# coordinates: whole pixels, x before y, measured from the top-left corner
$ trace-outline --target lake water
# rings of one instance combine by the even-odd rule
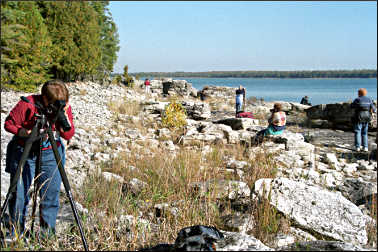
[[[309,96],[312,105],[333,103],[351,101],[357,97],[357,92],[359,88],[366,88],[368,92],[368,96],[376,101],[377,97],[377,79],[358,79],[354,78],[346,79],[342,78],[328,79],[283,79],[251,78],[175,78],[172,79],[184,79],[191,83],[196,89],[200,90],[207,85],[234,87],[241,85],[245,87],[247,92],[246,96],[249,97],[253,96],[258,98],[262,98],[266,101],[279,101],[300,102],[301,98],[306,95]]]

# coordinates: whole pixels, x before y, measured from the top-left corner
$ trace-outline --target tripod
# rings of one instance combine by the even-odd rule
[[[52,146],[53,151],[63,183],[65,188],[66,194],[70,202],[71,207],[77,224],[79,228],[83,244],[85,251],[88,251],[87,243],[84,235],[79,217],[77,213],[76,205],[74,203],[70,187],[67,176],[64,170],[62,163],[60,162],[61,158],[58,149],[57,144],[53,135],[52,129],[52,125],[57,119],[57,115],[50,123],[45,114],[42,106],[38,104],[32,104],[35,106],[43,113],[39,114],[35,114],[37,119],[35,124],[30,134],[25,143],[25,147],[21,157],[16,171],[11,183],[3,205],[1,209],[1,220],[0,224],[3,223],[3,219],[11,194],[17,190],[17,184],[22,170],[28,156],[31,150],[33,142],[40,140],[43,135],[41,132],[47,132],[48,138]],[[36,171],[39,172],[39,163],[41,159],[41,150],[39,156],[37,160]],[[3,232],[0,232],[1,235],[2,245],[4,242]],[[30,103],[25,97],[21,97],[21,99]],[[35,203],[34,201],[33,212],[33,216],[35,209]],[[33,219],[32,229],[34,224],[34,220]],[[35,178],[36,177],[40,174],[36,174]]]

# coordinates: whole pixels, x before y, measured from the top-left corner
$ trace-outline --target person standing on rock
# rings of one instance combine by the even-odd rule
[[[52,80],[44,84],[41,90],[41,94],[36,94],[26,97],[30,103],[23,100],[19,101],[6,118],[4,126],[5,130],[15,135],[7,145],[6,162],[6,172],[10,173],[11,182],[15,174],[25,146],[25,143],[30,133],[36,122],[36,114],[42,113],[34,104],[38,103],[46,109],[57,101],[65,101],[64,111],[65,123],[68,123],[70,127],[63,129],[61,120],[52,125],[53,132],[57,145],[61,160],[56,160],[53,152],[52,146],[47,136],[42,136],[41,143],[42,153],[40,157],[41,164],[40,169],[40,175],[36,182],[39,188],[40,202],[40,224],[42,235],[50,235],[55,233],[56,219],[59,208],[59,197],[61,182],[61,177],[57,165],[57,161],[62,163],[64,168],[65,160],[65,148],[61,137],[68,141],[73,137],[75,131],[71,107],[68,103],[69,99],[69,91],[63,82],[59,80]],[[16,191],[12,193],[9,199],[9,209],[10,221],[12,226],[11,235],[15,235],[16,230],[18,235],[23,233],[25,229],[25,218],[27,215],[27,208],[30,198],[30,194],[29,189],[35,176],[40,147],[40,141],[37,140],[33,145],[18,181]],[[48,121],[55,117],[54,112],[50,114],[45,113]]]
[[[145,92],[146,94],[150,94],[150,81],[147,77],[144,82],[145,88]]]
[[[358,151],[362,150],[364,151],[368,151],[368,135],[367,137],[369,123],[371,120],[371,113],[375,113],[376,109],[372,101],[367,95],[367,91],[364,87],[358,90],[358,97],[351,104],[351,108],[355,108],[355,112],[352,118],[353,125],[354,131],[354,140],[355,150]],[[360,147],[363,146],[363,149]]]
[[[242,107],[245,99],[245,95],[246,91],[244,87],[241,84],[238,89],[237,88],[235,92],[236,94],[236,101],[235,99],[236,105],[236,115],[240,112],[242,111]]]

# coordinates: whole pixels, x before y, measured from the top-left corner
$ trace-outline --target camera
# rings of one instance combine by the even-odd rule
[[[60,125],[64,132],[69,131],[71,128],[70,124],[67,119],[67,118],[64,113],[64,107],[66,106],[66,102],[63,100],[56,100],[55,103],[52,103],[48,105],[46,110],[48,115],[56,115],[57,117],[57,123],[58,121]]]

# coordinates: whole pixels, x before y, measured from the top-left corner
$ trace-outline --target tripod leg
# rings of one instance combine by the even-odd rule
[[[29,138],[27,139],[23,153],[20,160],[16,171],[11,182],[10,187],[6,196],[6,198],[1,209],[1,224],[3,221],[3,217],[4,215],[9,202],[10,196],[12,193],[16,191],[19,178],[24,165],[29,154],[33,143],[35,141],[36,137],[39,132],[38,125],[36,124],[33,128]],[[1,235],[2,237],[2,231],[1,233],[0,231]]]
[[[87,244],[78,214],[77,213],[76,205],[74,203],[72,195],[70,186],[63,166],[61,162],[61,157],[60,157],[56,142],[53,135],[50,123],[49,126],[47,130],[49,140],[50,140],[54,154],[63,183],[65,188],[66,194],[70,202],[71,207],[80,232],[83,244],[85,251],[88,251],[88,247]]]
[[[36,169],[34,179],[35,177],[34,185],[33,202],[32,213],[32,217],[31,232],[32,234],[34,229],[35,215],[38,193],[38,188],[39,182],[38,184],[40,173],[41,173],[41,169],[42,151],[42,139],[40,139],[39,142],[39,152],[37,158],[36,165]]]

